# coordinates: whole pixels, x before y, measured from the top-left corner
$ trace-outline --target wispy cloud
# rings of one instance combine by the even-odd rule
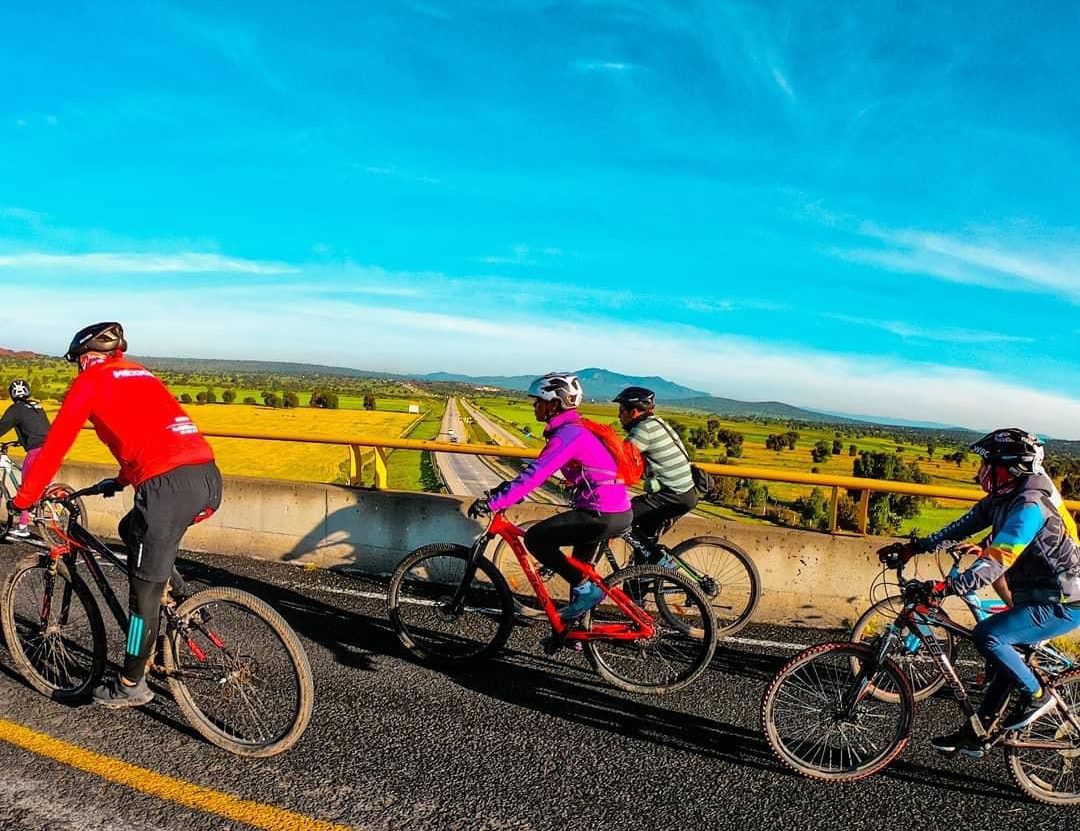
[[[225,273],[248,274],[278,274],[295,273],[298,269],[285,263],[242,259],[217,254],[192,252],[172,254],[129,253],[112,253],[58,254],[32,252],[4,255],[0,255],[0,269],[34,269],[80,273]]]
[[[615,61],[578,61],[574,65],[579,71],[590,72],[608,72],[619,73],[628,71],[635,68],[635,64],[627,62]]]
[[[989,330],[977,330],[947,327],[935,328],[918,326],[905,321],[886,320],[839,314],[825,316],[829,319],[854,325],[867,326],[887,331],[900,337],[941,342],[965,344],[996,343],[1035,343],[1035,338],[1023,336],[1010,335]]]
[[[536,247],[522,244],[512,246],[510,254],[489,255],[473,258],[473,261],[493,265],[525,265],[530,266],[539,264],[543,258],[555,258],[563,256],[564,252],[561,248],[553,246]]]

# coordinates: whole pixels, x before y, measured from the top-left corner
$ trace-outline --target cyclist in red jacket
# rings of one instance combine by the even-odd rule
[[[146,705],[154,697],[145,680],[146,666],[157,640],[162,592],[172,573],[181,540],[189,525],[208,517],[221,505],[222,481],[211,448],[162,382],[143,366],[122,357],[128,346],[120,323],[103,321],[77,332],[65,357],[78,365],[78,374],[67,393],[37,460],[9,507],[22,511],[40,499],[87,419],[120,464],[119,476],[102,484],[107,497],[129,485],[135,488],[134,507],[121,521],[118,529],[128,551],[130,621],[123,669],[115,679],[110,679],[93,691],[94,701],[110,708]]]

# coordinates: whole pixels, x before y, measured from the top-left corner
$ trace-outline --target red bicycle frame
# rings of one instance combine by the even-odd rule
[[[555,635],[569,641],[581,641],[597,639],[630,641],[650,638],[655,635],[655,626],[650,616],[619,587],[609,587],[591,565],[568,556],[568,560],[593,583],[630,619],[631,623],[593,623],[589,629],[574,628],[574,624],[567,625],[561,618],[523,542],[525,532],[506,518],[504,512],[496,512],[492,517],[484,536],[490,538],[498,535],[509,545],[552,626]]]

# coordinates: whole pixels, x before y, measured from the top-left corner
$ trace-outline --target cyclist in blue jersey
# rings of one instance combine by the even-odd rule
[[[1017,647],[1064,635],[1080,626],[1080,546],[1076,525],[1052,481],[1042,467],[1044,448],[1038,437],[1016,427],[993,431],[970,446],[983,460],[976,478],[988,495],[959,519],[925,539],[890,546],[885,549],[906,559],[950,541],[961,541],[988,527],[993,529],[973,566],[952,580],[929,585],[935,594],[965,594],[987,585],[1004,575],[1012,596],[1012,607],[977,624],[972,635],[975,645],[986,658],[990,682],[978,713],[984,731],[989,728],[1014,684],[1020,694],[1016,707],[1001,723],[1004,730],[1019,730],[1057,706],[1056,700],[1046,694]],[[966,722],[957,732],[931,740],[939,752],[981,756],[986,749],[973,724]]]

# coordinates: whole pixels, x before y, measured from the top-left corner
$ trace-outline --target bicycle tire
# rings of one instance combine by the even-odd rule
[[[388,616],[400,642],[419,661],[452,664],[475,662],[485,659],[501,648],[509,638],[514,622],[514,607],[511,593],[505,579],[491,561],[481,557],[477,564],[477,576],[483,575],[487,583],[474,577],[474,584],[470,589],[474,602],[467,601],[468,611],[475,612],[466,619],[463,613],[449,616],[439,602],[449,600],[460,587],[470,549],[459,544],[435,543],[418,548],[402,560],[392,576],[387,593]],[[426,628],[440,625],[453,631],[440,634]],[[462,631],[467,625],[473,630],[463,635]],[[489,634],[477,635],[482,630],[488,630]]]
[[[68,613],[72,610],[71,600],[76,599],[85,613],[85,627],[72,624],[69,616],[68,634],[56,639],[56,633],[46,633],[40,650],[29,649],[22,632],[40,624],[40,615],[36,623],[31,617],[36,609],[40,610],[52,560],[46,556],[31,554],[18,561],[5,580],[0,621],[13,664],[19,673],[36,691],[57,701],[74,701],[85,697],[101,679],[105,667],[107,648],[105,625],[98,605],[89,587],[78,575],[74,575],[63,560],[57,560],[55,576],[71,587],[72,594],[67,599]],[[76,675],[70,675],[70,683],[64,684],[44,674],[35,662],[34,653],[47,648],[50,655],[56,655],[59,647],[65,655],[82,655],[85,659],[80,662],[85,668]],[[23,605],[15,595],[27,579],[33,579],[32,572],[40,572],[40,592],[31,584],[31,605],[20,615]],[[68,665],[77,663],[63,659],[48,662],[57,672],[68,672]],[[55,604],[50,604],[50,611],[55,611]],[[84,629],[76,641],[74,636]],[[70,649],[64,640],[71,640]]]
[[[776,715],[778,699],[785,683],[804,667],[821,659],[832,657],[832,653],[850,653],[838,656],[837,665],[842,667],[853,683],[858,674],[850,672],[852,657],[863,665],[875,661],[876,657],[871,649],[864,645],[847,642],[835,643],[817,645],[805,650],[792,658],[775,675],[763,695],[760,712],[762,729],[773,753],[784,766],[808,778],[836,782],[853,782],[880,772],[898,758],[910,740],[915,708],[914,696],[906,677],[894,661],[888,660],[877,669],[889,675],[900,692],[899,703],[895,705],[880,701],[872,696],[861,698],[859,706],[871,701],[882,707],[893,707],[899,711],[895,733],[879,753],[866,763],[838,769],[809,764],[790,749],[781,737]],[[814,742],[813,747],[817,756],[819,745],[822,760],[829,748],[823,743]],[[833,706],[833,695],[819,696],[823,706]],[[813,707],[799,706],[800,710],[805,716]],[[815,677],[820,679],[823,671],[815,668]],[[843,763],[844,753],[841,749],[840,758]]]
[[[625,691],[653,695],[667,694],[683,688],[697,680],[707,669],[717,646],[715,618],[711,606],[692,580],[671,569],[645,565],[622,569],[604,581],[609,588],[618,587],[632,597],[639,596],[639,605],[647,610],[647,593],[652,592],[654,597],[664,593],[656,588],[663,580],[672,583],[687,597],[687,603],[695,607],[690,612],[698,626],[672,626],[673,633],[668,633],[654,620],[658,632],[652,638],[632,641],[593,639],[583,641],[585,654],[595,671],[609,683]],[[666,656],[661,656],[660,666],[671,665],[674,658],[685,657],[688,665],[673,677],[664,674],[656,681],[647,682],[630,677],[626,670],[618,668],[644,663],[645,650],[666,651]],[[587,630],[605,614],[614,615],[616,620],[627,620],[626,615],[611,602],[603,602],[582,618],[582,626]],[[642,581],[643,586],[634,588],[631,581]],[[664,618],[658,607],[657,613]]]
[[[671,556],[681,563],[684,571],[686,561],[713,581],[712,592],[706,590],[707,580],[698,581],[700,588],[713,609],[717,627],[716,635],[718,639],[733,636],[742,630],[750,621],[761,597],[761,580],[753,560],[743,549],[723,538],[707,536],[687,539],[675,546],[671,551]],[[726,564],[700,565],[693,560],[706,560],[705,547],[720,549],[729,559]]]
[[[53,546],[61,545],[65,542],[64,538],[58,535],[52,525],[52,510],[57,510],[66,515],[66,510],[57,505],[47,505],[39,500],[33,511],[33,520],[40,530],[43,541]],[[48,486],[44,493],[43,497],[53,497],[63,494],[73,493],[76,489],[66,483],[54,482]],[[74,500],[79,509],[82,524],[86,524],[88,520],[85,503],[81,496]],[[66,528],[65,521],[62,526]]]
[[[221,618],[221,608],[231,606],[242,609],[264,623],[285,653],[276,657],[280,665],[290,664],[295,701],[285,707],[291,711],[264,735],[253,737],[236,732],[219,717],[207,713],[188,684],[194,677],[192,670],[185,670],[182,648],[199,660],[191,645],[193,639],[180,643],[181,630],[167,617],[163,654],[167,682],[175,700],[191,726],[209,742],[234,754],[247,757],[267,757],[280,754],[296,744],[306,730],[312,714],[314,697],[313,676],[306,653],[297,635],[281,615],[266,602],[248,593],[232,587],[213,587],[194,593],[176,608],[176,618],[181,621],[200,621],[193,628],[194,632],[204,634],[197,645],[207,657],[199,662],[205,666],[210,659],[216,664],[201,671],[207,673],[210,688],[216,685],[223,699],[235,695],[246,703],[258,697],[259,675],[268,665],[252,655],[233,655],[208,635],[213,630],[220,640],[220,621],[216,630],[207,629],[206,623]],[[286,682],[277,678],[269,691],[276,694]],[[213,603],[219,607],[212,618],[205,609]]]
[[[1075,760],[1080,757],[1080,732],[1057,709],[1044,715],[1018,735],[1018,740],[1029,739],[1060,741],[1067,737],[1075,747],[1062,751],[1018,747],[1011,744],[1005,743],[1005,756],[1011,778],[1022,791],[1036,801],[1055,806],[1080,804],[1080,771],[1074,771]],[[1080,717],[1080,669],[1074,669],[1056,678],[1050,684],[1067,702],[1069,711],[1076,717]],[[1062,772],[1068,774],[1073,786],[1067,792],[1056,788],[1047,781],[1046,774],[1057,760],[1061,760]],[[1042,775],[1037,775],[1028,769],[1025,756],[1045,759],[1044,764],[1036,766],[1043,769]]]
[[[890,656],[908,677],[916,702],[924,701],[942,688],[946,681],[936,660],[920,642],[917,652],[913,655],[904,646],[904,652]],[[868,609],[858,618],[850,633],[850,642],[868,644],[877,634],[875,626],[895,619],[902,600],[895,598],[883,598]],[[933,626],[934,633],[951,663],[955,663],[956,646],[952,634],[941,626]],[[875,685],[871,693],[878,700],[894,704],[899,702],[899,694],[891,690],[883,689]],[[853,658],[852,670],[857,673],[858,667]]]

